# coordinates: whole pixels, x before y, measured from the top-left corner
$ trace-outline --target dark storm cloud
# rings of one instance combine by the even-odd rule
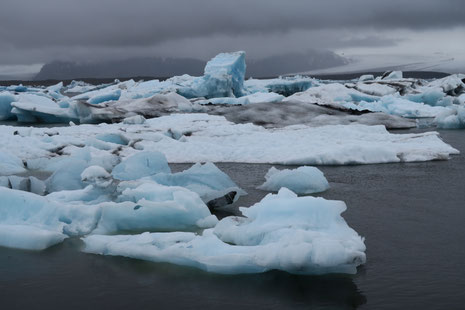
[[[445,28],[464,25],[463,13],[465,8],[465,1],[461,0],[315,0],[226,0],[171,0],[167,1],[141,0],[1,0],[0,9],[0,62],[18,62],[25,57],[43,59],[45,55],[65,53],[71,48],[82,48],[92,53],[92,49],[99,49],[107,51],[109,48],[126,49],[154,46],[167,42],[192,38],[206,38],[216,36],[238,36],[249,35],[264,36],[272,34],[280,34],[285,35],[296,30],[326,31],[331,32],[365,29],[410,29],[419,30]],[[339,44],[361,44],[378,46],[393,43],[388,39],[373,36],[343,40],[336,38]]]

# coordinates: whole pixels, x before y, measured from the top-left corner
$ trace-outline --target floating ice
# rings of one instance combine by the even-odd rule
[[[14,155],[2,150],[0,150],[0,175],[9,175],[14,174],[21,173],[26,171],[24,167],[24,165],[21,159]]]
[[[288,77],[281,77],[274,79],[249,79],[244,82],[244,86],[249,94],[258,93],[265,93],[272,92],[277,93],[284,96],[289,96],[293,94],[298,92],[302,92],[314,86],[318,85],[318,83],[315,79],[307,77],[300,76],[296,76]]]
[[[403,72],[401,71],[394,71],[390,72],[386,72],[382,79],[387,80],[399,80],[403,78]]]
[[[377,112],[383,112],[388,114],[401,116],[404,117],[413,117],[417,118],[422,117],[434,117],[445,110],[446,108],[438,106],[432,106],[422,103],[415,102],[405,99],[390,95],[382,97],[379,101],[368,102],[362,101],[356,105],[351,103],[341,103],[343,106],[359,110],[367,110]]]
[[[356,273],[356,267],[365,262],[365,246],[363,240],[354,230],[349,227],[340,214],[346,209],[344,202],[311,197],[298,197],[288,189],[283,189],[276,195],[269,194],[260,202],[249,208],[240,208],[245,217],[228,217],[220,221],[214,229],[207,229],[200,235],[185,232],[165,233],[144,233],[140,235],[124,235],[108,236],[94,235],[84,238],[85,252],[106,255],[117,255],[159,262],[166,262],[195,267],[211,272],[231,274],[236,273],[257,273],[275,269],[301,274],[318,274],[334,272],[341,273]]]
[[[78,119],[69,109],[63,108],[60,105],[50,98],[39,94],[33,94],[25,93],[19,95],[17,100],[10,105],[13,107],[12,112],[16,116],[19,122],[37,122],[54,123],[67,122]]]
[[[12,108],[11,103],[15,101],[15,97],[8,92],[0,92],[0,120],[8,120],[14,118],[14,114],[10,113]]]
[[[181,187],[170,187],[158,184],[148,179],[136,181],[120,182],[116,189],[114,185],[109,186],[112,181],[108,173],[104,173],[100,167],[93,166],[86,169],[82,174],[83,181],[92,184],[83,189],[55,192],[44,197],[22,191],[0,187],[0,233],[0,246],[39,250],[46,248],[60,242],[69,236],[84,235],[91,233],[116,233],[122,231],[131,231],[135,232],[152,231],[193,230],[212,227],[217,223],[216,217],[211,214],[208,208],[197,194]],[[12,186],[21,187],[25,179],[9,177],[11,181],[21,183]],[[4,180],[0,177],[0,185],[4,185]]]
[[[224,97],[241,97],[244,93],[243,86],[246,67],[245,62],[245,52],[239,51],[241,52],[223,53],[219,54],[208,62],[205,68],[203,77],[189,79],[185,80],[181,87],[177,90],[178,93],[188,98],[203,97],[207,98]],[[176,80],[171,81],[176,83]]]
[[[81,122],[111,121],[123,119],[131,117],[142,116],[149,118],[157,117],[179,112],[191,112],[200,110],[200,108],[185,98],[173,92],[162,94],[156,94],[149,98],[133,99],[124,99],[117,101],[107,102],[94,106],[83,103],[78,103],[78,104],[82,110],[87,110],[87,113],[81,114]],[[140,122],[141,120],[137,120],[134,118],[131,122],[135,121]],[[235,98],[227,98],[231,100]],[[129,119],[125,122],[128,123]]]
[[[112,181],[111,176],[105,169],[99,166],[91,166],[87,168],[81,173],[81,181],[84,183],[92,184],[98,187],[100,187],[104,188],[110,185]]]
[[[212,163],[207,163],[203,164],[197,163],[187,170],[177,173],[172,174],[168,173],[159,173],[152,177],[157,183],[172,186],[180,186],[188,189],[198,194],[205,203],[215,199],[222,197],[227,194],[233,192],[235,193],[231,202],[236,201],[239,196],[247,194],[243,190],[238,187],[229,177]]]
[[[72,190],[85,188],[81,178],[81,173],[88,167],[88,163],[82,159],[70,158],[65,158],[58,164],[59,168],[48,178],[46,183],[48,192],[52,192],[64,190]]]
[[[78,207],[58,204],[46,198],[31,193],[0,187],[0,227],[0,245],[17,248],[37,250],[41,250],[60,242],[69,235],[89,233],[93,229],[98,215],[93,208],[82,206]]]
[[[154,141],[149,139],[138,142],[137,146],[146,150],[158,150],[164,153],[169,162],[232,162],[265,163],[294,165],[351,164],[382,163],[408,161],[421,161],[439,159],[447,159],[450,154],[455,154],[459,152],[446,144],[438,137],[438,133],[432,132],[416,134],[390,134],[383,126],[343,125],[315,127],[300,125],[268,130],[251,124],[232,124],[221,117],[202,114],[179,114],[146,121],[153,128],[175,128],[181,132],[190,132],[190,136],[186,136],[181,140],[164,138]],[[188,159],[184,154],[189,154]]]
[[[450,129],[461,129],[465,128],[465,106],[456,106],[458,107],[453,107],[436,116],[435,122],[439,128]]]
[[[315,167],[304,166],[292,170],[288,169],[283,170],[279,170],[274,167],[270,168],[265,176],[266,182],[257,188],[268,191],[278,191],[283,187],[287,188],[298,194],[309,194],[322,192],[328,189],[329,185],[323,173]]]
[[[121,193],[118,197],[116,203],[110,202],[100,204],[102,211],[96,230],[92,233],[101,234],[115,233],[121,231],[167,231],[193,229],[200,227],[211,227],[215,225],[217,221],[216,217],[212,216],[208,208],[196,193],[182,187],[166,186],[145,180],[137,181],[124,182],[119,185],[119,190]]]
[[[0,186],[14,189],[19,190],[31,192],[38,195],[44,195],[46,192],[46,186],[45,182],[36,178],[32,176],[27,177],[23,177],[12,175],[10,176],[0,176]]]
[[[141,152],[129,157],[125,159],[112,170],[112,175],[115,179],[122,180],[135,180],[144,177],[154,175],[158,173],[170,173],[171,171],[166,160],[166,158],[163,154],[159,152],[154,151],[152,152]]]
[[[58,168],[58,162],[67,157],[84,160],[88,165],[81,171],[76,171],[76,180],[80,180],[80,175],[87,166],[98,165],[109,171],[118,163],[118,153],[123,159],[142,151],[153,151],[162,152],[170,163],[203,162],[233,162],[308,165],[335,164],[362,164],[447,159],[449,155],[459,153],[455,149],[443,142],[435,131],[416,134],[390,134],[384,126],[346,125],[335,125],[316,127],[298,125],[268,129],[251,124],[235,124],[228,121],[223,117],[204,114],[175,114],[154,119],[148,120],[142,125],[110,124],[72,126],[59,128],[59,134],[54,134],[57,128],[29,128],[2,126],[0,136],[4,149],[27,163],[28,169],[38,169],[55,172]],[[156,171],[148,172],[144,161],[135,164],[140,170],[125,171],[123,162],[121,168],[113,169],[113,176],[120,169],[126,178],[134,173],[136,178],[157,173]],[[104,137],[110,135],[123,135],[128,141],[127,145],[108,143],[95,138]],[[165,162],[164,170],[158,171],[169,173]]]

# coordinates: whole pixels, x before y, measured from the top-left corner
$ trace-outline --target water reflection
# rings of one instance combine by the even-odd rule
[[[0,248],[0,300],[3,309],[30,309],[40,304],[40,308],[73,308],[101,309],[105,308],[120,309],[126,308],[141,309],[162,309],[166,308],[179,309],[241,309],[334,309],[354,309],[366,302],[365,296],[359,292],[351,276],[342,275],[322,276],[300,276],[279,272],[271,272],[255,275],[238,275],[232,276],[211,274],[190,268],[176,266],[168,264],[159,264],[119,257],[107,257],[82,253],[78,251],[82,245],[79,240],[75,239],[41,252],[24,251]]]

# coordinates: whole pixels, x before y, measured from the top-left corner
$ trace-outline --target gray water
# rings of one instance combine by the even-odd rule
[[[443,139],[461,151],[462,155],[454,156],[448,161],[397,164],[320,167],[330,182],[331,189],[320,196],[330,199],[344,200],[349,208],[343,215],[349,225],[366,238],[367,252],[367,263],[359,268],[357,275],[298,276],[280,272],[269,272],[264,274],[227,276],[211,274],[185,267],[147,262],[119,257],[106,257],[78,252],[82,244],[78,239],[72,239],[42,252],[25,251],[0,248],[0,309],[219,309],[461,309],[465,308],[465,195],[465,131],[440,131]],[[263,182],[264,175],[271,166],[267,165],[223,163],[217,165],[249,193],[234,205],[217,212],[220,217],[237,213],[237,206],[248,206],[260,200],[267,192],[254,189]],[[185,169],[191,165],[172,165],[174,171]]]

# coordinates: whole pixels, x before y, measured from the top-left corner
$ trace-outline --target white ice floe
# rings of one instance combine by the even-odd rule
[[[298,125],[272,129],[268,129],[251,124],[236,124],[229,122],[223,117],[204,114],[176,114],[146,121],[143,125],[110,124],[88,125],[54,128],[28,128],[5,126],[1,127],[0,136],[4,148],[12,155],[26,162],[29,169],[55,171],[61,166],[60,162],[66,157],[85,161],[87,165],[81,171],[75,170],[74,179],[81,183],[80,174],[88,166],[100,165],[110,172],[119,159],[118,154],[122,159],[142,151],[157,151],[163,153],[170,163],[223,162],[265,163],[294,165],[355,164],[421,161],[444,159],[459,152],[442,141],[436,132],[430,132],[414,134],[393,134],[388,132],[384,126],[344,125],[313,127]]]
[[[363,240],[354,230],[349,227],[340,214],[346,209],[344,202],[311,197],[298,197],[288,189],[282,189],[277,195],[269,194],[260,202],[248,208],[240,208],[245,217],[228,217],[223,219],[212,229],[206,229],[200,234],[184,232],[164,233],[144,233],[140,235],[117,235],[113,236],[93,235],[84,238],[85,252],[106,255],[116,255],[158,262],[166,262],[195,267],[211,272],[231,274],[236,273],[257,273],[275,269],[301,274],[319,274],[332,272],[343,273],[356,273],[356,267],[365,262],[365,246]]]
[[[274,167],[271,167],[265,176],[266,182],[257,188],[268,191],[277,191],[284,187],[289,189],[298,194],[309,194],[322,192],[328,189],[329,185],[323,173],[316,167],[303,166],[295,169],[289,169],[279,170]]]

